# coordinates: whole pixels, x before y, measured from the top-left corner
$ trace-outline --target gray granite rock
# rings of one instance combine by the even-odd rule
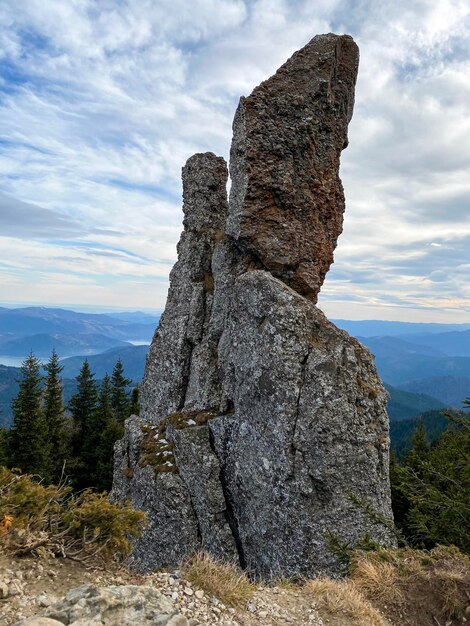
[[[209,422],[215,449],[221,463],[226,496],[237,523],[238,542],[243,548],[243,559],[246,566],[264,577],[307,575],[336,571],[338,564],[328,545],[328,531],[333,532],[340,542],[354,542],[366,533],[378,541],[387,543],[393,539],[352,504],[350,494],[373,503],[378,513],[390,517],[388,470],[388,420],[386,412],[387,395],[373,365],[369,352],[358,342],[329,322],[314,305],[267,272],[255,271],[246,273],[237,279],[233,293],[230,318],[223,337],[220,356],[222,365],[232,378],[229,384],[236,412],[232,416],[213,419]]]
[[[60,601],[43,611],[40,616],[19,624],[16,626],[45,626],[51,624],[60,624],[70,626],[186,626],[188,622],[184,616],[178,614],[170,601],[159,591],[151,587],[130,585],[124,586],[97,587],[91,584],[85,584],[72,590]]]
[[[385,527],[374,522],[350,499],[367,500],[381,516],[391,518],[388,466],[389,441],[385,391],[375,369],[372,356],[363,346],[329,322],[313,304],[330,264],[341,226],[345,200],[338,174],[340,152],[347,145],[347,126],[352,113],[358,57],[357,47],[349,36],[317,36],[247,98],[242,100],[235,116],[231,161],[232,188],[228,215],[225,188],[227,175],[224,161],[211,154],[195,155],[183,170],[185,229],[178,248],[178,261],[172,272],[167,305],[148,357],[142,393],[142,417],[128,419],[124,439],[116,445],[113,498],[126,499],[149,514],[150,525],[136,545],[131,560],[140,571],[177,563],[198,548],[222,558],[238,561],[256,575],[271,577],[338,573],[341,567],[329,544],[332,537],[355,545],[365,534],[386,545],[394,541]]]
[[[170,429],[169,434],[174,443],[176,462],[183,480],[187,486],[191,496],[191,502],[198,520],[201,539],[201,548],[224,559],[238,563],[239,559],[233,535],[229,524],[225,498],[220,477],[221,467],[217,456],[211,446],[209,429],[207,425],[189,427],[184,429]]]
[[[179,474],[168,471],[156,471],[141,446],[145,437],[153,437],[152,431],[146,433],[142,430],[146,423],[143,419],[133,416],[126,421],[125,436],[115,445],[115,457],[112,499],[116,501],[130,500],[137,509],[145,511],[148,517],[148,526],[142,536],[135,543],[127,563],[136,570],[142,572],[152,571],[160,567],[171,566],[181,562],[186,556],[200,547],[200,537],[197,518],[192,505],[189,490]]]
[[[141,415],[147,419],[155,421],[170,413],[181,409],[184,405],[193,350],[201,340],[203,329],[210,314],[213,289],[213,280],[211,265],[214,246],[223,236],[227,214],[227,199],[226,186],[228,173],[224,159],[211,153],[193,155],[188,161],[182,171],[183,189],[184,230],[178,245],[178,261],[170,273],[170,286],[166,308],[154,337],[147,359],[146,369],[140,395]]]

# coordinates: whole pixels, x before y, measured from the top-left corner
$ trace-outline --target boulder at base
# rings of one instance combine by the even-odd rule
[[[179,615],[169,600],[159,591],[151,587],[130,585],[124,586],[97,587],[91,584],[85,584],[72,590],[60,601],[49,607],[38,616],[19,622],[13,626],[115,626],[120,625],[139,626],[188,626],[188,621],[183,615]]]

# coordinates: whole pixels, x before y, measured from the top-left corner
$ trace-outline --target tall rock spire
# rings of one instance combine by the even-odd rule
[[[357,47],[351,37],[328,34],[316,37],[282,66],[275,75],[254,89],[249,97],[241,99],[234,120],[230,167],[232,183],[227,231],[257,264],[315,302],[333,258],[333,251],[342,228],[344,205],[344,196],[339,174],[340,153],[347,145],[347,127],[352,115],[359,56]]]
[[[365,533],[383,544],[394,543],[387,529],[366,515],[352,501],[367,500],[382,517],[391,517],[388,465],[389,441],[386,393],[374,367],[372,356],[360,343],[330,323],[314,305],[343,225],[344,195],[338,173],[340,152],[347,144],[347,127],[351,118],[359,51],[350,36],[318,35],[248,97],[242,98],[235,117],[230,169],[232,184],[228,209],[226,195],[227,170],[224,161],[210,153],[192,156],[183,170],[185,226],[178,248],[178,261],[173,270],[167,306],[149,353],[141,396],[141,416],[128,419],[124,438],[116,445],[113,498],[128,499],[148,513],[151,525],[136,543],[131,560],[136,569],[147,570],[174,564],[197,548],[236,562],[263,577],[276,577],[338,572],[340,565],[329,546],[328,532],[342,542],[356,543]]]

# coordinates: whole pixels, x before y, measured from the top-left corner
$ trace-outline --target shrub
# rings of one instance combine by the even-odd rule
[[[144,513],[135,510],[127,504],[121,505],[110,503],[105,493],[98,494],[88,490],[75,495],[67,485],[54,485],[44,486],[39,479],[31,475],[23,475],[5,468],[0,468],[0,519],[9,519],[9,528],[2,538],[3,548],[18,555],[47,553],[83,560],[100,554],[108,557],[121,557],[131,550],[130,538],[139,537],[145,526],[146,518]]]
[[[90,545],[94,544],[98,546],[100,551],[109,555],[120,554],[127,554],[131,549],[130,538],[138,538],[145,526],[145,514],[134,509],[128,504],[118,505],[109,501],[106,493],[94,493],[87,490],[74,499],[63,513],[62,518],[66,526],[70,531],[70,535]]]

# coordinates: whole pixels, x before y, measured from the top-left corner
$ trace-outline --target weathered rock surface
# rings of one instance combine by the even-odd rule
[[[274,76],[257,87],[249,97],[241,99],[233,125],[234,135],[230,157],[230,171],[232,182],[227,231],[260,268],[266,269],[301,293],[316,301],[318,293],[333,259],[333,252],[342,229],[344,206],[343,188],[338,174],[340,153],[347,144],[347,127],[352,115],[358,62],[358,49],[351,37],[328,34],[316,37],[281,67]]]
[[[381,532],[351,504],[349,494],[373,502],[377,512],[390,516],[388,493],[388,420],[385,408],[387,396],[378,378],[369,353],[362,345],[329,322],[313,304],[266,272],[252,271],[240,276],[235,283],[230,316],[221,344],[221,362],[233,371],[231,385],[235,414],[213,419],[208,423],[223,472],[222,480],[237,526],[244,564],[264,577],[319,573],[336,569],[335,557],[328,548],[327,530],[352,543],[366,532],[380,538]]]
[[[170,275],[170,287],[166,308],[154,337],[148,356],[141,397],[141,410],[143,415],[151,419],[179,410],[184,406],[193,349],[200,342],[204,327],[210,315],[214,288],[214,281],[211,270],[211,262],[214,246],[223,236],[228,209],[226,188],[228,173],[224,159],[211,153],[193,155],[183,168],[184,230],[178,245],[178,260]]]
[[[148,527],[141,538],[135,545],[128,563],[137,570],[150,571],[158,568],[177,564],[200,547],[200,537],[197,519],[192,506],[189,490],[179,474],[165,471],[158,471],[145,459],[141,446],[145,435],[142,429],[147,422],[138,418],[132,418],[126,421],[126,438],[116,443],[113,489],[113,498],[121,501],[131,500],[137,509],[145,511],[148,515]]]
[[[171,602],[163,596],[161,592],[151,587],[128,585],[102,588],[89,584],[85,584],[67,593],[64,599],[46,609],[40,616],[19,622],[14,626],[50,626],[55,625],[80,626],[132,626],[188,626],[188,620],[182,615],[178,615]]]
[[[176,563],[196,549],[204,549],[221,558],[235,559],[261,577],[336,573],[340,567],[328,544],[332,537],[354,544],[366,533],[379,542],[391,543],[387,530],[370,520],[350,498],[367,499],[382,516],[391,517],[388,465],[389,442],[385,392],[367,349],[325,319],[314,303],[330,263],[341,227],[344,199],[338,173],[340,152],[347,142],[347,125],[351,118],[358,59],[357,47],[349,36],[317,36],[247,99],[242,99],[235,118],[231,160],[232,187],[228,213],[225,189],[227,174],[223,161],[211,154],[195,155],[183,170],[185,229],[178,248],[179,260],[172,272],[168,304],[150,351],[141,396],[141,417],[128,420],[124,439],[117,444],[113,498],[127,498],[150,515],[150,527],[136,544],[131,562],[142,571]]]

